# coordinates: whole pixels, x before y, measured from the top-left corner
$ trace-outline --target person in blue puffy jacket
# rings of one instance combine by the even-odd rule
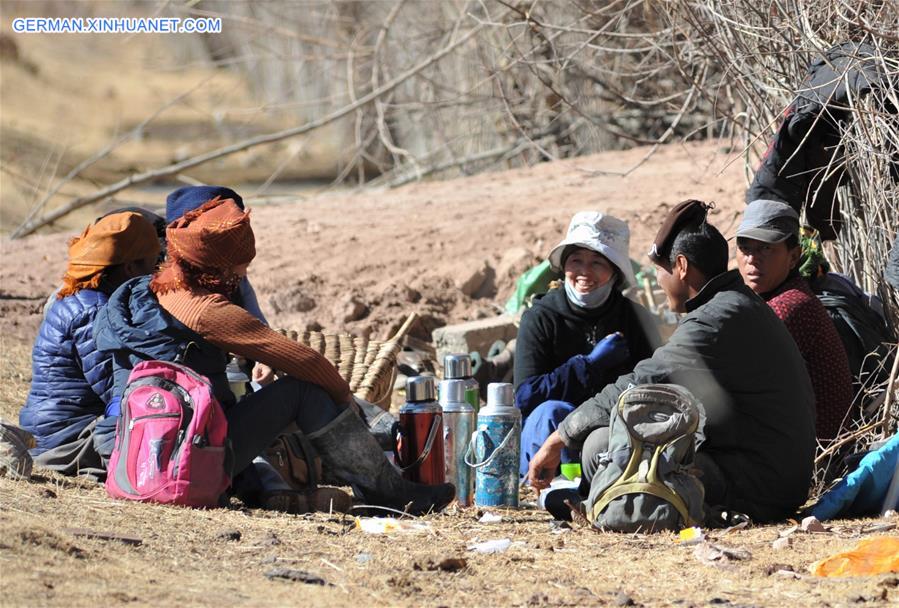
[[[564,275],[563,285],[536,299],[534,305],[523,315],[517,336],[514,363],[515,402],[524,417],[520,462],[520,475],[527,474],[530,459],[570,412],[621,374],[631,372],[639,360],[649,357],[660,342],[655,320],[642,306],[624,297],[621,290],[636,284],[629,256],[629,228],[624,221],[596,211],[582,211],[573,216],[566,237],[550,252],[549,261],[554,270]],[[577,454],[562,454],[562,463],[577,460]]]
[[[93,319],[114,290],[128,279],[152,272],[161,249],[154,225],[139,213],[123,212],[104,216],[88,227],[69,243],[68,263],[61,288],[42,322],[32,353],[32,382],[26,402],[20,413],[20,425],[34,435],[36,446],[31,451],[37,465],[67,474],[84,474],[101,478],[106,472],[93,443],[93,430],[112,396],[112,359],[97,350],[93,337]]]

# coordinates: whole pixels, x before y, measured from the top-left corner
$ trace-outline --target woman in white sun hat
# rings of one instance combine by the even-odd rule
[[[601,390],[620,375],[629,373],[639,361],[650,356],[660,342],[654,318],[640,305],[624,297],[621,290],[636,284],[629,256],[629,229],[624,221],[597,211],[582,211],[573,216],[565,238],[550,252],[548,259],[554,270],[563,275],[563,286],[536,298],[533,307],[525,312],[517,335],[514,376],[516,404],[524,418],[520,467],[521,474],[526,476],[530,459],[559,424],[575,407]],[[577,462],[579,455],[563,453],[562,462]]]

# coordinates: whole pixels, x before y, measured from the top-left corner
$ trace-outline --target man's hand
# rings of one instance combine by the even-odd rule
[[[262,386],[265,386],[271,383],[274,379],[275,374],[273,369],[267,365],[256,361],[252,371],[252,381]]]
[[[548,488],[560,464],[562,450],[565,446],[558,432],[554,431],[547,439],[530,461],[527,478],[531,486],[535,488],[538,492]]]

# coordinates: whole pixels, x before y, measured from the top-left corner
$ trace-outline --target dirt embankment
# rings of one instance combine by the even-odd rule
[[[299,203],[254,206],[249,198],[258,253],[249,274],[272,326],[344,330],[384,337],[412,310],[423,316],[416,330],[418,337],[429,340],[431,330],[442,325],[496,314],[512,290],[516,276],[543,257],[564,233],[572,213],[584,209],[598,209],[627,220],[632,230],[631,256],[645,263],[645,252],[669,206],[689,197],[717,202],[711,218],[726,233],[733,230],[735,216],[742,204],[743,180],[735,164],[723,169],[729,157],[720,142],[662,148],[636,171],[625,177],[611,173],[625,171],[645,157],[646,149],[602,154],[523,169],[440,182],[414,184],[398,189],[327,193]],[[3,313],[0,329],[6,338],[32,339],[39,323],[41,302],[57,283],[65,266],[66,242],[72,233],[40,235],[17,241],[3,240],[0,267],[0,309]],[[463,294],[458,287],[487,264],[486,283],[471,297]]]

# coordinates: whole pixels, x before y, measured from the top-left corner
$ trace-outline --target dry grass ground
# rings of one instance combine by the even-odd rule
[[[4,606],[95,606],[99,605],[282,606],[585,606],[598,605],[695,606],[844,606],[894,603],[899,597],[896,575],[851,579],[818,579],[807,575],[810,562],[853,545],[867,521],[842,522],[827,534],[793,534],[791,547],[776,552],[770,544],[779,535],[777,526],[714,534],[716,542],[750,551],[752,558],[716,567],[701,564],[693,555],[694,547],[678,546],[673,535],[637,536],[594,533],[583,529],[556,532],[544,512],[527,509],[503,512],[503,523],[478,524],[478,510],[471,508],[426,518],[431,531],[377,536],[353,528],[352,520],[324,515],[292,516],[238,508],[205,511],[110,501],[100,486],[47,475],[26,483],[0,479],[0,563]],[[266,578],[266,573],[275,568],[301,570],[325,580],[324,586]],[[498,538],[511,538],[513,545],[506,553],[481,555],[466,550],[469,543]],[[71,531],[79,528],[140,538],[140,546],[78,536]],[[453,573],[438,568],[446,558],[463,558]]]
[[[246,509],[234,500],[230,508],[207,511],[112,501],[100,485],[39,470],[30,482],[0,478],[0,601],[4,607],[47,606],[244,606],[566,606],[640,605],[651,606],[846,606],[895,604],[899,599],[899,575],[886,575],[855,579],[819,579],[809,575],[808,566],[816,560],[854,545],[859,537],[893,532],[865,533],[872,520],[838,521],[827,534],[792,534],[789,548],[774,550],[772,544],[786,524],[709,534],[716,543],[750,551],[751,559],[715,566],[705,565],[694,557],[694,547],[680,546],[672,534],[641,536],[595,533],[582,529],[558,530],[545,512],[531,508],[501,511],[503,522],[480,525],[478,508],[456,509],[426,518],[430,531],[376,536],[355,529],[351,518],[324,515],[296,516]],[[24,343],[5,341],[0,360],[0,416],[15,419],[30,379],[28,350]],[[298,569],[325,580],[324,586],[265,577],[274,568]],[[508,552],[482,556],[466,549],[471,543],[502,538],[514,541]],[[79,529],[140,539],[139,545],[79,536]],[[438,564],[453,557],[465,560],[458,571],[441,571]]]

